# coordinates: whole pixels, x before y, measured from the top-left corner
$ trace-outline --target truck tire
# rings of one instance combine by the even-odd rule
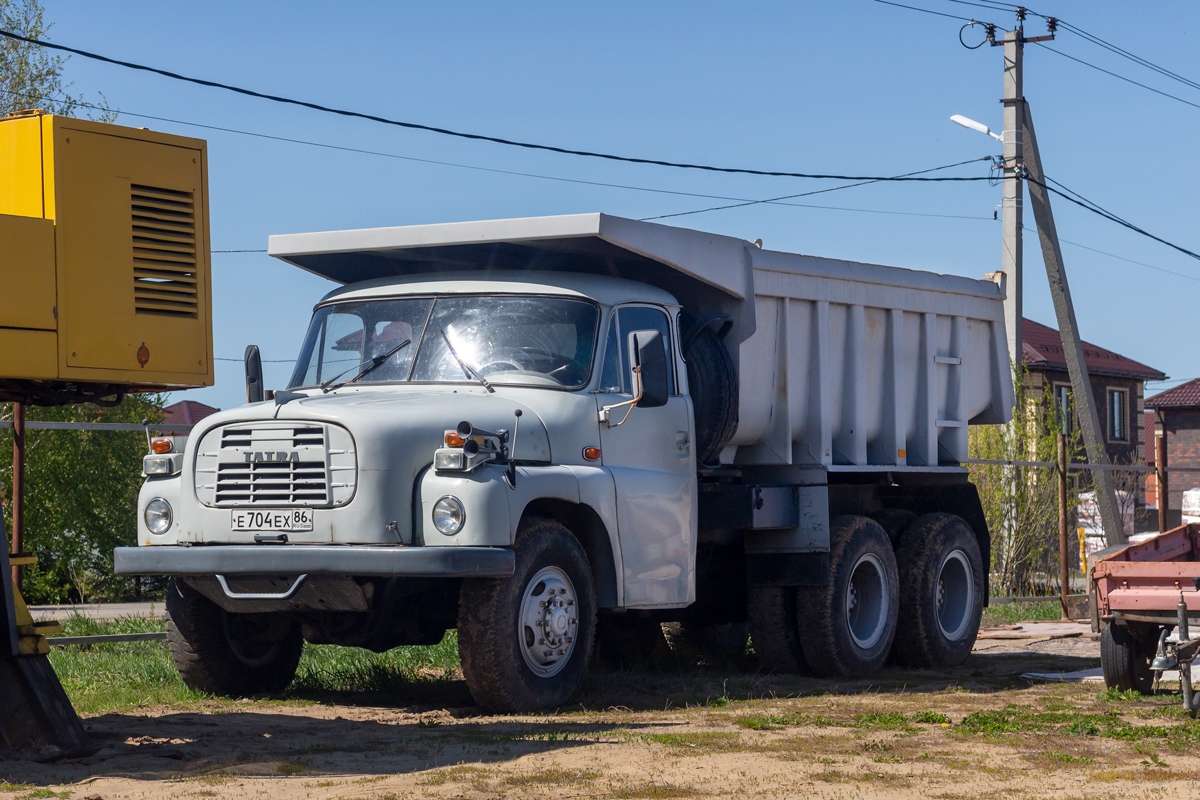
[[[684,352],[687,369],[688,384],[695,417],[696,457],[699,464],[710,467],[719,465],[721,452],[734,434],[738,426],[739,390],[738,379],[731,356],[722,341],[711,328],[706,327],[700,330],[688,344]]]
[[[747,592],[747,608],[749,632],[757,660],[765,671],[783,674],[807,674],[811,672],[802,649],[796,611],[797,607],[796,590],[792,587],[752,587]]]
[[[961,517],[945,513],[931,513],[916,518],[905,529],[896,547],[900,584],[899,627],[905,632],[895,643],[897,661],[905,666],[920,668],[943,668],[961,665],[970,654],[976,640],[983,609],[985,577],[978,541],[973,531]]]
[[[235,614],[225,611],[183,582],[172,579],[168,582],[166,598],[166,627],[169,650],[174,664],[184,683],[194,689],[215,695],[240,696],[279,692],[288,686],[294,678],[304,644],[299,626],[285,616],[277,614]]]
[[[834,518],[830,526],[830,573],[827,585],[819,587],[797,587],[797,616],[805,659],[815,674],[822,677],[865,675],[879,668],[887,658],[897,629],[898,579],[895,556],[887,534],[878,523],[866,517],[847,515]]]
[[[554,520],[532,517],[522,520],[515,542],[516,566],[513,576],[501,579],[464,579],[459,604],[458,646],[464,676],[472,696],[482,706],[494,712],[509,713],[555,708],[565,704],[578,688],[591,657],[596,626],[596,603],[591,570],[582,546],[566,527]]]
[[[1114,688],[1122,691],[1135,690],[1142,694],[1149,694],[1153,689],[1154,675],[1149,665],[1154,656],[1154,648],[1141,642],[1133,636],[1125,626],[1110,623],[1101,631],[1101,656],[1102,674],[1108,688]]]

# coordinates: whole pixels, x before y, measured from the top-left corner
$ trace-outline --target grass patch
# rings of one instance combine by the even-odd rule
[[[931,711],[919,711],[910,717],[911,721],[915,723],[948,726],[951,724],[950,718],[943,714]]]
[[[744,728],[755,730],[778,730],[787,726],[814,726],[819,727],[842,726],[849,726],[849,724],[836,721],[823,715],[813,716],[798,712],[775,714],[741,715],[733,720],[734,724]]]
[[[55,791],[44,788],[38,788],[22,796],[22,800],[28,799],[31,800],[42,798],[57,798],[60,800],[66,800],[71,797],[71,792],[67,791]]]
[[[148,705],[179,705],[202,701],[208,697],[185,686],[174,668],[165,641],[153,641],[52,647],[49,658],[78,712],[96,714]],[[430,647],[401,647],[383,654],[332,645],[306,645],[295,680],[286,692],[315,694],[338,693],[386,693],[438,676],[459,666],[456,632],[450,630],[440,644]],[[115,621],[98,621],[75,615],[63,622],[63,636],[85,636],[164,631],[162,621],[132,617]]]
[[[694,732],[685,733],[643,734],[641,738],[645,741],[661,744],[668,747],[687,750],[712,752],[735,749],[739,743],[739,738],[736,733],[726,732]]]
[[[955,729],[961,732],[973,734],[998,735],[1035,732],[1054,735],[1093,736],[1135,742],[1157,739],[1175,750],[1200,745],[1200,721],[1190,720],[1173,726],[1151,725],[1132,725],[1115,710],[1100,714],[1075,711],[1036,711],[1024,706],[1011,705],[1004,709],[980,711],[967,716]]]
[[[688,787],[677,786],[670,784],[651,781],[646,783],[626,784],[611,787],[607,796],[624,800],[632,800],[636,798],[647,798],[654,800],[661,798],[674,798],[691,797],[696,794],[694,790]]]
[[[856,720],[855,728],[871,730],[893,730],[910,731],[914,729],[910,723],[910,718],[901,712],[891,711],[893,712],[871,712],[854,715]]]
[[[502,782],[503,786],[511,788],[524,787],[535,788],[556,785],[569,785],[581,781],[592,781],[600,777],[601,773],[591,769],[565,769],[552,767],[528,773],[506,776]]]
[[[1059,621],[1061,617],[1061,606],[1056,602],[1016,602],[988,606],[984,611],[982,626],[1039,621]]]
[[[1148,698],[1148,695],[1144,695],[1133,689],[1121,691],[1115,688],[1107,688],[1098,694],[1098,699],[1107,702],[1139,702]]]

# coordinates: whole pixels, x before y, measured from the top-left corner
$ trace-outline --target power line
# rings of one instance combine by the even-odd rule
[[[347,117],[363,119],[383,124],[471,140],[484,141],[514,147],[621,162],[724,173],[812,179],[879,181],[888,180],[925,182],[958,182],[987,180],[987,177],[923,177],[895,178],[868,176],[833,175],[728,167],[625,156],[607,153],[574,149],[466,132],[389,118],[377,115],[326,106],[315,103],[270,94],[209,80],[190,77],[154,67],[116,59],[76,48],[26,37],[0,28],[0,35],[11,39],[46,48],[68,52],[90,59],[212,88],[218,88],[243,95]]]
[[[892,0],[873,0],[876,2],[883,4],[902,8],[963,21],[972,22],[977,21],[970,18],[949,14],[928,9],[904,4],[896,2],[892,2]]]
[[[760,200],[745,201],[729,205],[718,206],[695,210],[641,218],[641,221],[646,221],[691,215],[713,211],[730,209],[765,203],[780,203],[780,201],[845,189],[880,182],[875,180],[868,180],[861,182],[802,193]],[[895,178],[902,178],[955,167],[991,159],[991,157],[983,157],[897,176]]]
[[[1035,43],[1048,51],[1108,75],[1152,92],[1196,108],[1200,108],[1200,104],[1190,101],[1111,71],[1041,43]]]
[[[1070,189],[1061,183],[1047,176],[1046,181],[1058,185],[1061,189],[1036,180],[1026,173],[1025,179],[1091,212],[1194,258],[1200,260],[1200,254],[1182,247],[1160,237],[1156,236],[1118,216]]]
[[[1189,280],[1200,282],[1200,277],[1163,268],[1155,265],[1121,256],[1067,239],[1060,237],[1058,241],[1065,244],[1122,261],[1174,276]],[[1036,228],[1022,227],[1026,233],[1036,233]]]
[[[564,177],[437,160],[294,138],[120,110],[119,114],[132,117],[270,140],[353,153],[448,167],[561,182],[627,190],[717,200],[735,201],[741,204],[767,203],[775,205],[826,210],[936,218],[986,219],[986,217],[843,207],[812,204],[788,203],[775,200],[755,200],[737,197]],[[213,250],[212,253],[251,253],[268,252],[264,249],[243,249],[239,250]],[[80,107],[98,110],[108,110],[103,107],[85,103],[77,103]],[[805,194],[817,194],[850,187],[844,185]],[[30,99],[36,100],[54,100],[58,98],[42,95]],[[959,164],[965,164],[991,159],[986,156]],[[18,95],[1,89],[0,94]],[[873,180],[864,183],[878,182]]]

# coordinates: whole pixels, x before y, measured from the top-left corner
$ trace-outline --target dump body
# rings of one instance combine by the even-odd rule
[[[819,464],[831,467],[928,467],[947,463],[956,465],[966,459],[968,424],[1007,422],[1012,405],[1012,390],[1002,312],[1002,290],[993,282],[752,249],[756,332],[740,345],[740,423],[728,459],[739,464]]]
[[[647,283],[669,291],[693,318],[721,313],[730,323],[725,340],[740,374],[740,423],[723,461],[742,464],[812,464],[835,468],[928,467],[965,461],[969,423],[1005,423],[1011,416],[1013,392],[1003,319],[1003,288],[998,281],[980,280],[765,250],[741,239],[596,214],[272,236],[270,253],[309,271],[345,283],[386,275],[444,273],[448,281],[472,272],[500,269],[528,269],[608,274]]]

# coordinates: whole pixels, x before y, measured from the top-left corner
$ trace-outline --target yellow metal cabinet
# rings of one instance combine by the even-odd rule
[[[128,392],[212,385],[211,302],[205,141],[112,125],[35,113],[0,120],[0,216],[0,246],[0,325],[0,380],[23,379],[118,385]],[[29,344],[32,331],[54,332],[53,348],[40,336],[36,349]],[[23,357],[2,354],[18,341],[27,343]],[[53,349],[54,365],[41,364],[42,357]]]

